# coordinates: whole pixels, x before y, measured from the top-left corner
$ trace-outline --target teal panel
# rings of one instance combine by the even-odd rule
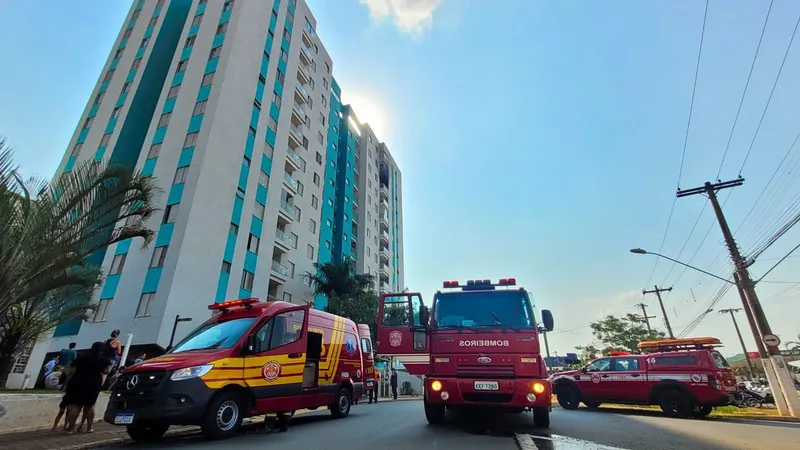
[[[148,269],[144,282],[142,290],[142,293],[152,293],[157,291],[158,286],[162,272],[162,268],[152,268]]]
[[[262,170],[269,175],[271,174],[271,168],[272,162],[270,158],[265,154],[262,154],[261,165],[261,170]]]
[[[109,120],[107,126],[105,130],[105,133],[111,133],[113,132],[115,127],[118,120],[117,118],[114,118]]]
[[[129,21],[127,26],[126,29],[130,29],[134,28],[136,23],[136,19],[133,19]]]
[[[197,15],[201,14],[205,12],[207,3],[203,3],[198,5],[195,15]]]
[[[192,25],[190,28],[188,35],[189,37],[194,36],[198,33],[200,26],[198,25]]]
[[[103,81],[101,84],[99,91],[99,92],[103,93],[106,92],[110,82],[108,81]]]
[[[77,143],[79,144],[85,142],[87,136],[89,132],[89,128],[85,128],[87,129],[82,129],[77,139]]]
[[[133,82],[134,81],[136,77],[137,71],[134,70],[129,72],[126,78],[126,81],[131,82]]]
[[[107,148],[106,146],[101,146],[103,147],[100,147],[96,150],[94,160],[97,162],[103,161],[102,160]]]
[[[285,21],[285,23],[284,27],[291,33],[293,29],[293,23],[289,20],[288,16]],[[292,12],[292,15],[294,15],[294,13],[292,5],[291,2],[288,9]]]
[[[169,194],[168,198],[167,205],[171,205],[175,204],[180,203],[184,189],[185,183],[178,184],[172,185]]]
[[[287,53],[289,53],[289,42],[284,38],[282,38],[281,41],[281,48]]]
[[[284,87],[277,79],[274,84],[274,91],[277,92],[279,96],[283,97],[284,96],[283,91],[284,91]]]
[[[255,98],[260,101],[263,99],[265,84],[259,81],[257,84],[257,87],[256,94]]]
[[[256,201],[257,201],[263,205],[266,205],[267,199],[267,189],[264,185],[258,184],[256,190]]]
[[[162,143],[164,139],[167,131],[167,126],[157,128],[154,134],[154,136],[152,144]]]
[[[246,140],[246,144],[244,153],[246,157],[250,158],[252,160],[254,146],[255,144],[255,136],[254,136],[250,133],[248,133]]]
[[[182,150],[178,162],[178,168],[183,167],[190,166],[192,158],[195,147],[190,147]]]
[[[119,59],[113,59],[110,65],[109,66],[109,70],[115,70],[117,67],[119,63]]]
[[[117,274],[118,275],[111,275],[107,276],[103,287],[100,295],[100,299],[109,299],[113,298],[117,289],[121,275]]]
[[[257,129],[259,117],[260,115],[260,108],[254,106],[252,109],[251,114],[251,118],[250,125],[253,129]]]
[[[247,182],[249,170],[249,166],[244,163],[242,163],[240,170],[240,174],[238,182],[238,188],[243,191],[247,190],[246,189]]]
[[[145,38],[148,38],[152,36],[154,31],[154,28],[152,27],[148,27],[145,32],[144,35]]]
[[[78,334],[80,329],[83,322],[83,318],[79,318],[70,321],[59,324],[54,331],[53,337],[73,336]]]
[[[157,161],[158,158],[153,158],[146,160],[140,173],[144,176],[152,176],[154,172],[154,171]]]
[[[191,55],[193,47],[184,47],[181,53],[180,60],[181,61],[188,60]]]
[[[259,238],[261,238],[261,234],[263,226],[263,221],[257,217],[253,216],[251,221],[250,232],[252,234]]]
[[[136,54],[135,59],[143,58],[144,55],[147,49],[147,47],[141,47],[143,48],[138,48]]]
[[[232,213],[232,217],[231,221],[237,225],[239,225],[241,220],[243,205],[244,200],[237,195],[234,199],[234,204]]]
[[[218,63],[219,62],[219,58],[215,58],[207,62],[204,74],[213,73],[211,72],[216,72]]]
[[[158,233],[155,243],[155,247],[160,247],[164,246],[169,245],[172,235],[174,231],[174,223],[168,223],[166,224],[162,224]]]
[[[152,15],[152,17],[156,17],[159,16],[162,8],[163,7],[160,6],[156,7]]]
[[[229,278],[230,274],[229,273],[221,272],[219,277],[217,290],[215,298],[215,303],[220,303],[226,300],[226,292]]]
[[[237,235],[233,234],[234,233],[229,233],[227,237],[225,252],[223,258],[223,260],[229,263],[233,261],[233,257]]]
[[[187,133],[195,132],[200,130],[203,120],[204,115],[202,114],[198,114],[200,115],[193,116],[191,117]]]
[[[77,156],[70,156],[65,166],[64,170],[65,174],[66,172],[70,172],[73,168],[77,159]]]
[[[225,33],[223,33],[215,36],[213,40],[211,48],[215,48],[222,45],[224,41],[225,37]]]
[[[126,240],[119,242],[116,247],[115,254],[120,254],[127,253],[129,250],[131,245],[132,239],[126,239]]]
[[[285,74],[287,69],[287,64],[285,61],[281,60],[279,60],[278,63],[278,67],[281,72]]]
[[[245,254],[244,269],[251,273],[255,273],[257,265],[258,255],[248,250]]]
[[[223,23],[229,21],[232,11],[230,8],[228,11],[223,12],[221,17],[219,23]]]
[[[275,15],[271,15],[270,18],[270,23],[269,28],[272,30],[274,30],[277,23],[277,19]]]
[[[267,128],[267,130],[265,140],[268,144],[269,143],[274,149],[276,140],[276,135],[274,131],[270,128]]]
[[[140,11],[142,8],[144,4],[145,0],[139,0],[136,5],[134,11]]]
[[[265,43],[265,49],[269,55],[271,53],[272,45],[273,47],[274,40],[273,36],[269,35],[268,36]],[[274,26],[269,29],[274,33],[275,31]]]
[[[179,72],[174,74],[171,86],[181,85],[184,77],[185,71],[181,72]]]
[[[279,115],[280,109],[273,103],[272,102],[270,109],[270,116],[277,121],[279,119]]]
[[[127,92],[120,94],[120,95],[115,106],[118,107],[120,107],[124,105],[128,95],[128,92]]]
[[[164,107],[162,111],[162,114],[166,113],[171,112],[174,110],[175,103],[177,98],[170,98],[165,101]]]
[[[98,104],[93,104],[88,113],[87,117],[92,117],[96,116],[98,110],[100,105]]]
[[[126,48],[128,40],[129,39],[122,39],[119,44],[118,49],[122,49]]]
[[[240,299],[253,297],[251,291],[239,288],[239,294],[238,298]]]
[[[265,54],[262,58],[262,60],[260,70],[260,75],[266,78],[268,71],[269,60]],[[262,97],[257,97],[260,98]]]
[[[291,12],[292,16],[293,15],[295,14],[296,4],[291,2],[290,2],[287,9]],[[291,23],[289,21],[287,18],[287,25]]]
[[[206,100],[209,98],[211,87],[211,85],[207,85],[209,86],[204,86],[200,88],[198,93],[197,100],[198,101]]]

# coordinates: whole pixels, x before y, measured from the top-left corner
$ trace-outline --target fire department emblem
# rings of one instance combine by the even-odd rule
[[[275,361],[270,361],[265,364],[262,370],[262,374],[267,381],[273,381],[279,377],[281,372],[281,367],[279,363]]]
[[[355,341],[352,337],[348,336],[345,341],[345,349],[348,355],[353,356],[356,352],[356,345]]]
[[[699,383],[702,379],[700,375],[696,374],[692,374],[690,377],[691,381],[695,383]]]
[[[591,377],[591,381],[596,384],[600,383],[601,379],[599,375],[595,374],[594,373]]]
[[[389,335],[389,342],[390,346],[395,347],[399,347],[402,343],[402,334],[400,331],[394,330]]]
[[[361,379],[361,371],[360,369],[356,371],[356,377],[357,379]]]

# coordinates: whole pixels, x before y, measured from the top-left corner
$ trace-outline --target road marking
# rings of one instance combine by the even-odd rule
[[[616,450],[626,450],[619,447],[607,446],[591,441],[585,440],[559,435],[540,436],[525,434],[515,434],[517,442],[521,450]]]

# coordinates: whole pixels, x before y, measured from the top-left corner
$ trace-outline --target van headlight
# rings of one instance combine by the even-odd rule
[[[171,380],[174,381],[184,380],[194,378],[201,377],[209,373],[214,366],[210,364],[205,365],[190,367],[176,370],[171,376]]]

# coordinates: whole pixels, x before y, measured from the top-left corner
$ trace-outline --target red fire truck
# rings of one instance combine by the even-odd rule
[[[443,288],[447,290],[435,293],[430,309],[424,305],[420,293],[386,293],[381,295],[377,331],[377,351],[379,355],[393,357],[405,366],[410,374],[425,376],[423,400],[426,418],[430,424],[442,423],[447,409],[471,408],[498,409],[509,412],[533,411],[534,425],[549,427],[551,404],[551,388],[546,367],[540,353],[539,332],[553,330],[553,316],[548,310],[542,310],[542,328],[537,325],[529,295],[523,288],[516,287],[515,278],[505,278],[494,284],[487,280],[471,280],[463,285],[456,281],[444,281]]]

